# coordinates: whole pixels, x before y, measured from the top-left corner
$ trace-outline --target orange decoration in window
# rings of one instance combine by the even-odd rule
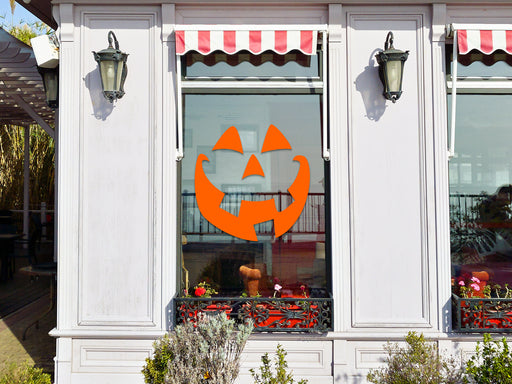
[[[288,141],[285,137],[274,125],[270,125],[268,129],[264,140],[262,149],[262,153],[274,150],[291,149],[292,148]]]
[[[221,136],[212,150],[227,149],[235,151],[243,154],[243,150],[241,140],[239,134],[237,130],[234,126],[232,126],[226,130],[222,136]]]
[[[255,155],[253,153],[250,158],[245,169],[242,179],[246,178],[246,177],[254,175],[265,176],[262,168],[260,163],[257,159]]]
[[[308,197],[310,182],[310,170],[308,161],[303,155],[296,155],[293,160],[299,162],[299,171],[294,181],[288,190],[293,199],[292,203],[282,211],[277,211],[274,199],[270,199],[262,201],[253,201],[241,200],[238,217],[219,207],[225,194],[214,186],[206,176],[203,167],[203,161],[210,161],[206,155],[200,154],[197,159],[195,173],[195,187],[197,203],[201,214],[214,226],[235,237],[252,241],[258,241],[254,225],[268,221],[273,220],[275,237],[279,237],[288,231],[301,215]],[[291,145],[281,132],[275,126],[270,125],[263,143],[262,153],[275,150],[291,149]],[[243,153],[239,135],[235,127],[230,127],[220,138],[212,150],[227,149]],[[263,170],[255,155],[252,155],[244,172],[243,178],[252,175],[264,176]]]

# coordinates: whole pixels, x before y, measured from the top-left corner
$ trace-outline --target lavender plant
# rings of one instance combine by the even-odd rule
[[[252,324],[236,325],[234,320],[229,320],[224,312],[216,315],[199,314],[197,323],[188,322],[177,326],[173,331],[156,341],[154,345],[155,351],[152,359],[146,359],[146,365],[142,371],[145,377],[145,382],[149,384],[203,384],[207,383],[224,384],[232,384],[239,373],[241,354],[248,338],[252,331]]]
[[[207,377],[209,382],[217,384],[229,384],[233,383],[239,373],[241,353],[252,331],[252,324],[241,325],[235,327],[235,321],[227,319],[226,313],[221,313],[216,316],[206,316],[197,323],[197,331],[202,338],[202,349],[201,353]]]

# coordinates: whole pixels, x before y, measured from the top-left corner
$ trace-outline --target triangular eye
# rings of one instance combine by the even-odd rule
[[[219,139],[213,148],[212,151],[223,149],[232,150],[243,154],[243,149],[240,137],[236,127],[232,126],[227,129]]]
[[[267,131],[263,144],[261,152],[263,153],[266,152],[276,150],[292,149],[288,141],[285,137],[274,125],[270,125]]]

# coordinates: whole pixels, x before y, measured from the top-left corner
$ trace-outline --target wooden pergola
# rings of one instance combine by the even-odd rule
[[[5,125],[23,126],[25,138],[24,159],[24,233],[28,234],[29,200],[29,148],[30,126],[37,123],[55,140],[56,136],[54,127],[55,123],[55,112],[47,106],[43,82],[37,69],[36,60],[32,48],[14,37],[0,27],[0,124]]]

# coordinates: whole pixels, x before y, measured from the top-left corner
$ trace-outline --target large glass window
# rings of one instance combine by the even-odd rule
[[[184,55],[182,62],[183,125],[184,133],[184,157],[181,163],[181,229],[182,233],[181,290],[193,295],[193,288],[206,281],[222,297],[256,296],[269,297],[328,297],[330,281],[329,270],[328,193],[328,173],[322,155],[322,95],[321,74],[318,56],[266,54],[265,58],[248,53],[230,55],[215,53],[202,57],[194,52]]]
[[[512,285],[512,148],[509,143],[512,142],[512,127],[509,110],[512,105],[512,87],[505,82],[498,82],[512,75],[511,68],[508,63],[510,56],[498,51],[490,56],[476,53],[460,56],[458,61],[459,85],[457,89],[455,127],[449,126],[450,130],[455,129],[454,153],[449,163],[452,280],[454,293],[462,297],[496,297],[506,294],[506,287]],[[469,326],[486,327],[481,313],[479,322],[471,320],[459,309],[458,315],[461,327]],[[453,97],[449,93],[448,100],[449,111]],[[451,79],[449,74],[449,92],[451,92]]]

